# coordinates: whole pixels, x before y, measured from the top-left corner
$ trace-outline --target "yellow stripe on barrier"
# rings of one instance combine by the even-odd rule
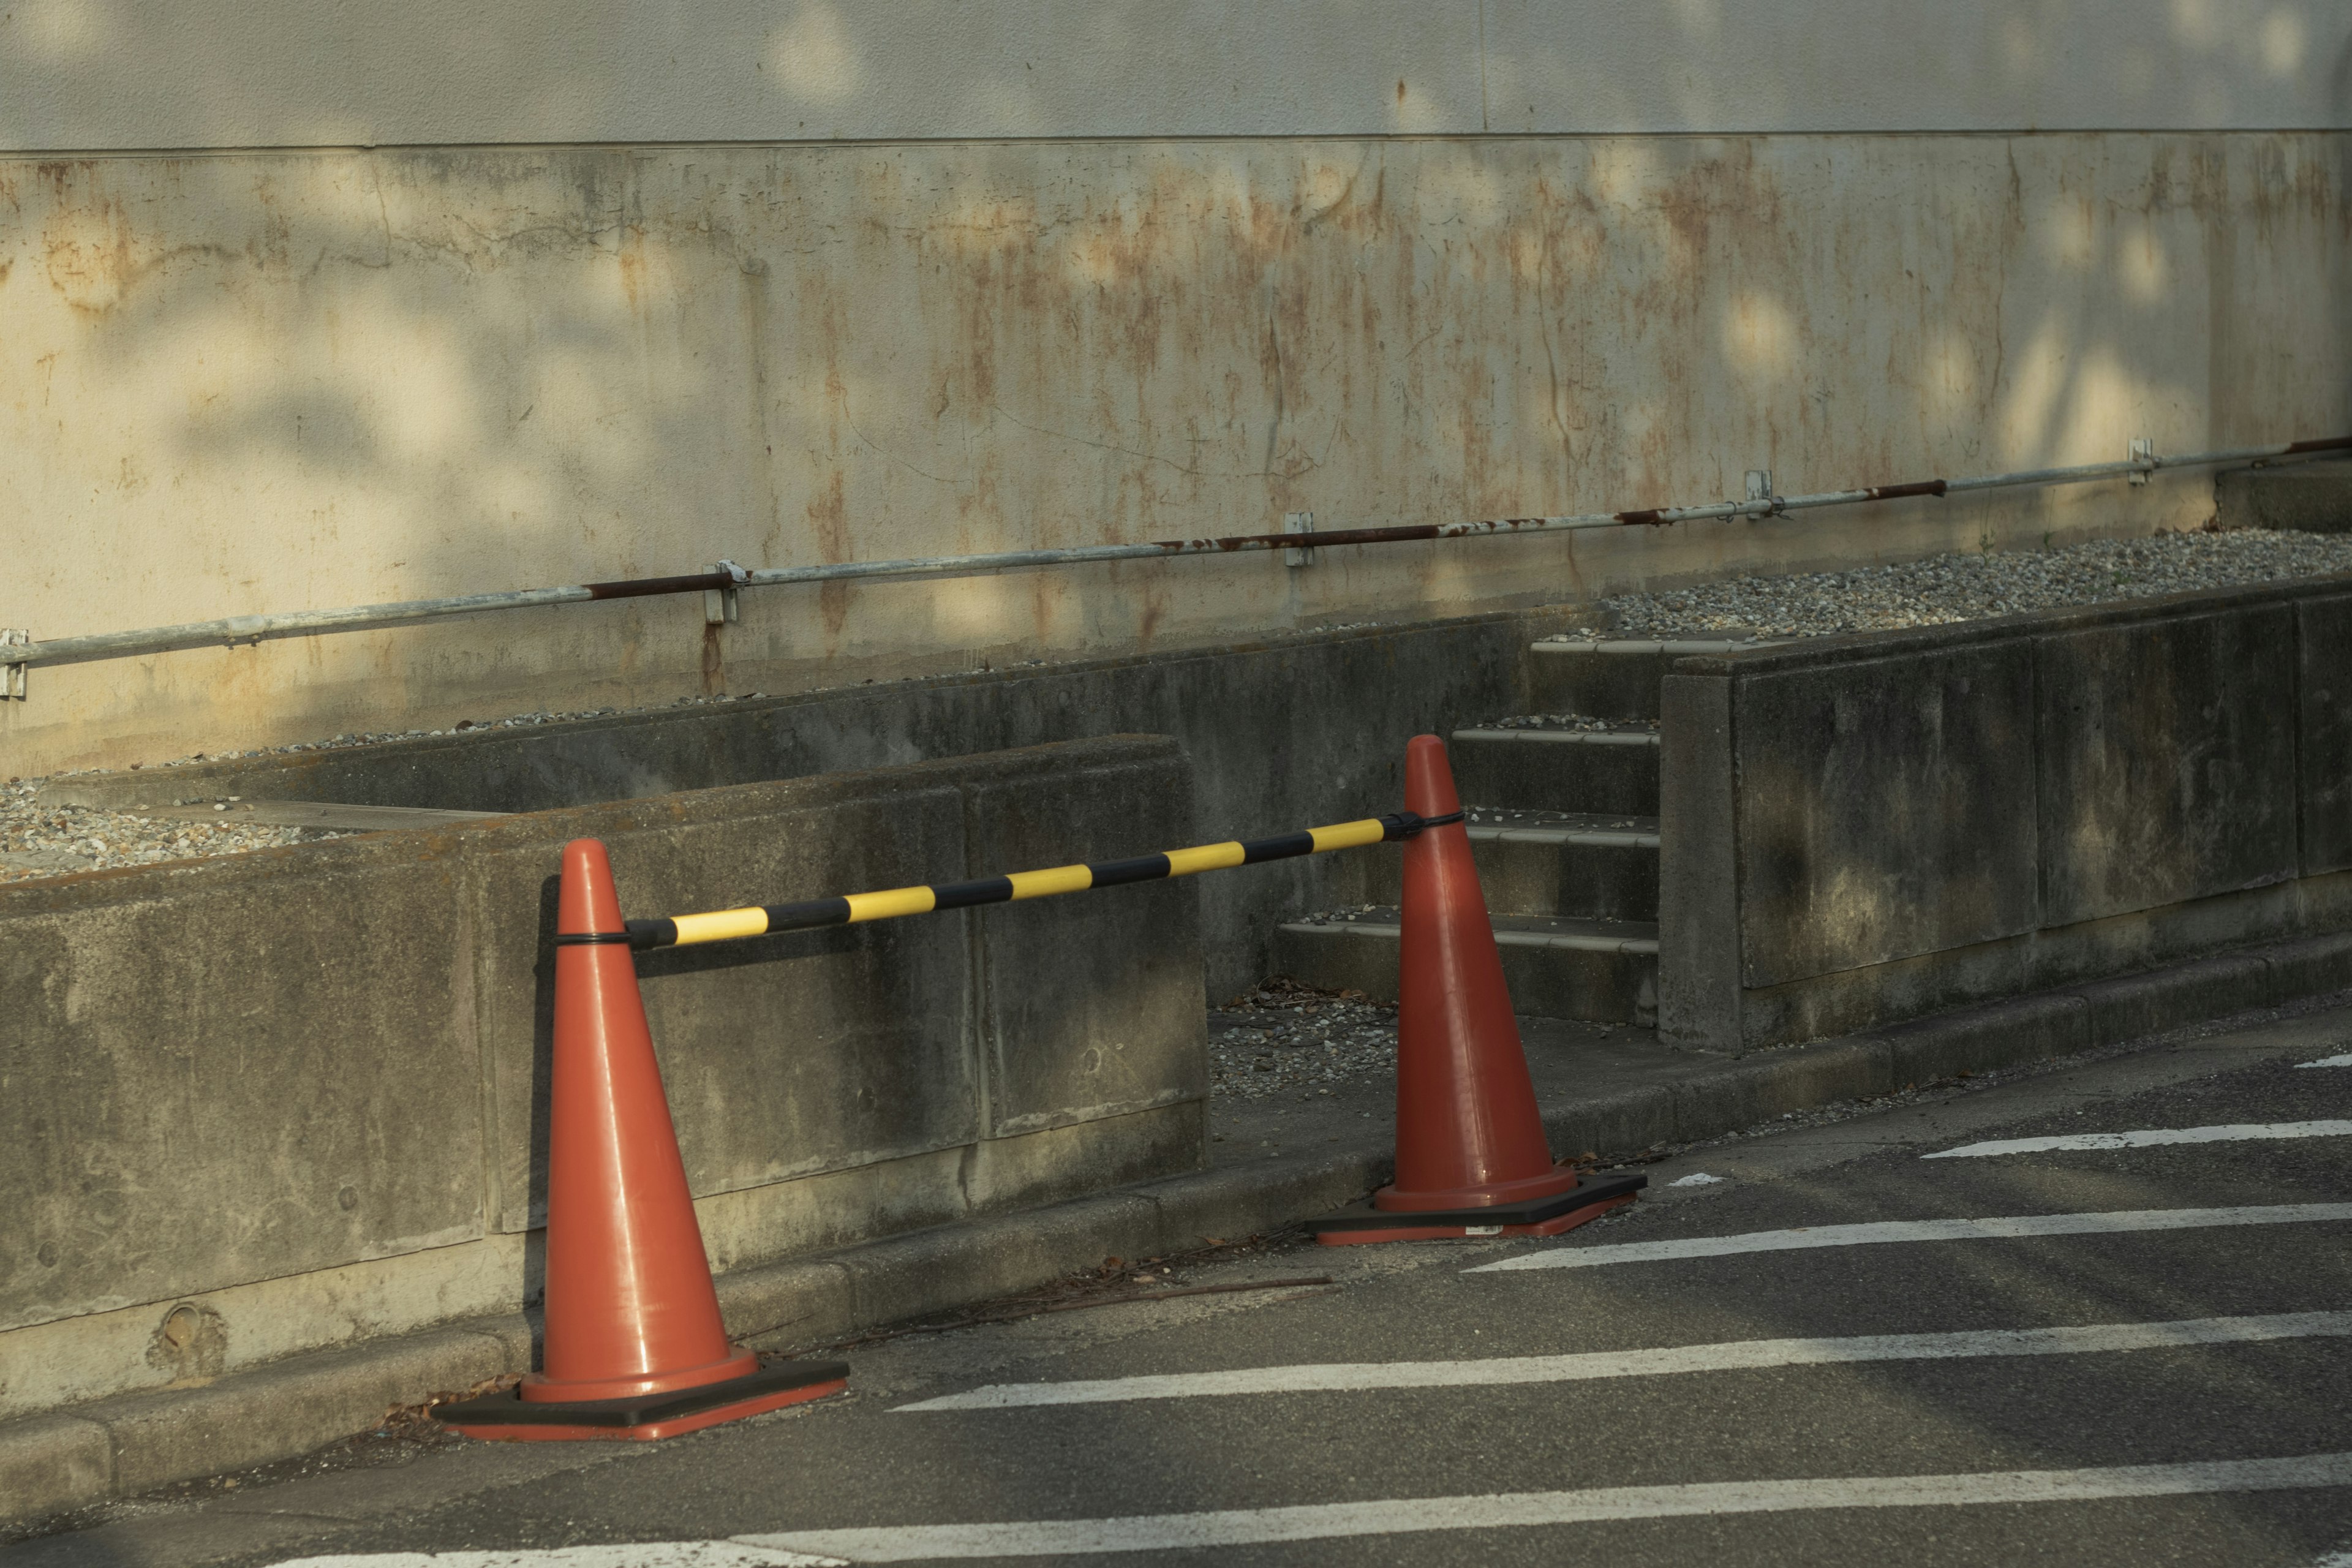
[[[1011,883],[1013,900],[1088,889],[1093,886],[1091,868],[1083,864],[1009,874],[1006,879]]]
[[[849,906],[848,923],[929,912],[936,907],[936,894],[930,886],[920,886],[848,895],[845,900]]]
[[[1209,870],[1238,867],[1245,863],[1244,847],[1237,840],[1165,852],[1171,877],[1180,877]]]
[[[1308,830],[1317,853],[1370,845],[1383,842],[1387,826],[1377,819],[1366,819],[1335,826],[1312,828]]]
[[[677,916],[674,918],[677,931],[677,945],[738,939],[761,935],[767,931],[767,917],[764,910],[755,907]]]

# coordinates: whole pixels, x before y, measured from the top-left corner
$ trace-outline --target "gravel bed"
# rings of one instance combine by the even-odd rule
[[[341,837],[338,832],[304,827],[202,823],[149,817],[74,805],[37,805],[34,799],[45,778],[10,778],[0,784],[0,885],[92,870],[234,854]],[[746,698],[694,697],[645,710],[607,708],[565,712],[540,711],[482,721],[461,721],[447,729],[345,733],[321,740],[260,749],[194,754],[152,765],[163,770],[206,761],[305,753],[487,730],[508,730],[671,708],[720,704]]]
[[[2074,606],[2352,571],[2352,536],[2248,530],[2161,534],[2141,539],[2103,541],[2055,550],[1942,555],[1916,562],[1832,573],[1740,576],[1655,595],[1629,595],[1602,602],[1612,624],[1582,631],[1579,637],[1651,637],[1698,632],[1776,637],[1808,637],[1954,623],[2049,608]]]
[[[1396,1014],[1394,1006],[1370,1002],[1361,992],[1328,993],[1277,978],[1211,1013],[1209,1041],[1212,1095],[1245,1100],[1328,1092],[1329,1086],[1371,1079],[1392,1081],[1396,1068]]]
[[[33,799],[39,780],[0,784],[0,883],[30,880],[78,872],[247,852],[341,835],[300,827],[154,819],[76,806],[40,806]]]
[[[1570,713],[1510,715],[1492,721],[1484,727],[1511,730],[1559,730],[1583,732],[1657,732],[1660,721],[1654,720],[1606,718]]]

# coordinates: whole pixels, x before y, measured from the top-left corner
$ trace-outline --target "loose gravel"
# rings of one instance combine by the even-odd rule
[[[1490,721],[1486,727],[1511,730],[1567,731],[1590,733],[1607,732],[1656,732],[1660,725],[1657,720],[1606,718],[1570,713],[1552,713],[1506,716]]]
[[[46,778],[10,778],[0,785],[0,885],[89,871],[234,854],[342,837],[340,832],[295,826],[194,823],[70,805],[35,804],[38,789]],[[195,754],[154,765],[162,770],[205,762],[347,749],[478,731],[528,728],[657,710],[600,709],[566,712],[539,711],[485,721],[462,721],[446,729],[339,734],[326,739],[260,749]],[[665,708],[720,704],[763,695],[752,692],[746,699],[726,696],[686,698]]]
[[[247,852],[341,835],[300,827],[220,824],[151,818],[75,806],[40,806],[34,800],[38,780],[0,785],[0,883],[49,878],[70,873]]]
[[[1612,625],[1586,630],[1581,636],[1653,637],[1699,632],[1772,637],[1800,637],[1955,623],[2043,609],[2074,606],[2352,571],[2352,536],[2249,530],[2159,534],[2149,538],[2097,542],[2057,550],[1942,555],[1916,562],[1831,573],[1730,578],[1662,594],[1624,595],[1603,602]]]
[[[1392,1081],[1396,1067],[1396,1014],[1393,1006],[1371,1002],[1360,992],[1328,993],[1277,978],[1213,1012],[1210,1020],[1211,1094],[1245,1100],[1318,1095],[1336,1085],[1371,1079]]]

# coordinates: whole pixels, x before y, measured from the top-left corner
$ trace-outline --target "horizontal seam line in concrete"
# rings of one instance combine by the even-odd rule
[[[1058,134],[672,140],[666,139],[247,143],[229,145],[159,144],[131,147],[0,148],[0,163],[114,158],[235,157],[276,154],[346,155],[383,152],[692,152],[705,150],[861,150],[893,147],[1131,144],[1168,145],[1264,142],[1407,142],[1716,140],[1948,139],[2034,140],[2064,137],[2126,136],[2154,138],[2183,136],[2250,137],[2336,135],[2352,129],[2349,122],[2229,127],[2183,125],[1976,128],[1847,128],[1832,130],[1668,129],[1549,131],[1376,132],[1370,131]]]

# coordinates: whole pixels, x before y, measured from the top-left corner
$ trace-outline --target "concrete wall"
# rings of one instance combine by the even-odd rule
[[[1139,853],[1192,837],[1190,766],[1170,740],[1130,736],[877,771],[522,816],[450,832],[399,832],[212,861],[0,888],[0,1418],[129,1389],[206,1378],[295,1352],[523,1307],[537,1291],[556,847],[583,834],[610,845],[625,908],[644,915],[982,874],[1070,858]],[[707,1246],[722,1269],[1197,1167],[1204,1136],[1203,1000],[1194,885],[1169,885],[644,956],[642,983]]]
[[[775,565],[1271,530],[1301,509],[1326,526],[1614,509],[1734,496],[1752,466],[1792,489],[2120,457],[2137,435],[2168,450],[2347,426],[2347,16],[2319,4],[1864,8],[1567,5],[530,7],[172,6],[24,0],[0,26],[0,537],[11,545],[0,623],[44,636],[744,563]],[[2138,489],[1916,503],[1800,522],[1326,552],[1302,571],[1263,556],[747,595],[742,623],[707,634],[695,599],[635,602],[39,673],[30,702],[0,704],[0,748],[20,773],[513,711],[662,700],[690,690],[775,691],[1564,600],[1754,563],[1788,566],[2202,522],[2210,489],[2195,476]]]
[[[1845,1032],[1960,1004],[2134,971],[2215,946],[2352,925],[2352,694],[2342,677],[2352,654],[2352,577],[2288,586],[2187,595],[2109,609],[2038,614],[1948,628],[1855,636],[1727,657],[1678,660],[1664,684],[1661,1027],[1670,1039],[1717,1045],[1769,1045]]]
[[[1410,737],[1524,710],[1528,644],[1559,627],[1556,616],[1500,614],[1407,627],[1299,635],[1216,649],[886,683],[789,698],[760,698],[604,720],[461,732],[378,746],[224,759],[168,768],[68,776],[44,786],[44,800],[110,806],[229,796],[469,810],[521,811],[898,763],[1139,730],[1175,736],[1197,766],[1193,816],[1207,837],[1255,837],[1399,809],[1402,751]],[[1277,863],[1201,884],[1209,984],[1223,999],[1265,975],[1271,933],[1280,921],[1329,904],[1348,868],[1322,858]],[[1071,853],[1048,845],[1035,863],[1062,863]]]

